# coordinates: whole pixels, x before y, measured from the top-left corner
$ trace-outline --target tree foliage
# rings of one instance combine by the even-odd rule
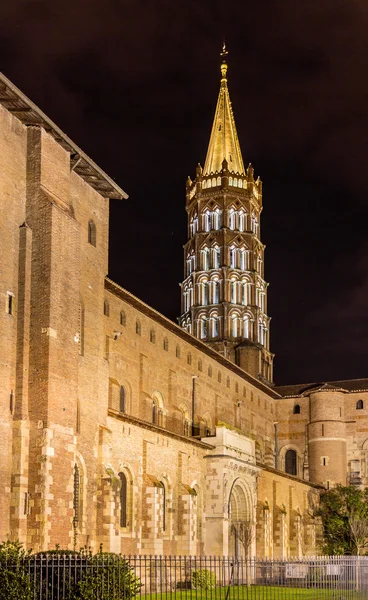
[[[24,569],[24,563],[29,555],[22,547],[21,543],[17,541],[13,542],[7,541],[0,544],[0,600],[31,600],[33,596],[31,584],[28,576]]]
[[[339,486],[330,490],[322,494],[318,514],[321,518],[324,538],[322,549],[325,554],[332,555],[358,555],[368,551],[368,488],[361,490],[352,486]]]

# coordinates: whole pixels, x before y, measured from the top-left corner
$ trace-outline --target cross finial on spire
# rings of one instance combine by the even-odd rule
[[[222,57],[222,61],[221,68],[222,79],[226,79],[226,77],[228,66],[226,60],[227,54],[228,56],[228,52],[226,49],[226,43],[224,38],[222,49],[222,53],[221,51],[220,56]]]

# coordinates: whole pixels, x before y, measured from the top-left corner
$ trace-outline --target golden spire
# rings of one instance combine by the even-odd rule
[[[239,143],[233,114],[227,84],[227,71],[228,67],[226,58],[228,54],[224,41],[220,56],[222,57],[221,70],[222,77],[219,95],[206,158],[203,174],[208,175],[217,171],[221,171],[223,160],[227,161],[229,171],[237,172],[241,174],[245,174],[242,156]]]

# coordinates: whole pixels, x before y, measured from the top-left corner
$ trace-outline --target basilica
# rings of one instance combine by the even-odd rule
[[[77,549],[86,546],[127,554],[290,557],[317,554],[320,534],[316,511],[321,491],[337,484],[368,485],[368,379],[312,383],[279,387],[273,385],[273,364],[261,230],[262,182],[250,164],[245,168],[229,95],[227,53],[223,47],[220,70],[220,89],[204,167],[197,165],[194,178],[187,179],[185,199],[188,227],[178,324],[172,322],[126,290],[130,282],[115,282],[108,278],[109,201],[127,201],[127,194],[5,76],[0,74],[0,298],[0,408],[0,539],[18,539],[33,551],[54,548]]]

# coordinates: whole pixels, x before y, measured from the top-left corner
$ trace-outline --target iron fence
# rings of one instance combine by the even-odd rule
[[[69,554],[56,553],[50,554],[45,553],[30,556],[14,563],[5,561],[0,564],[0,582],[14,581],[18,576],[21,583],[21,593],[13,595],[0,588],[0,597],[36,600],[117,600],[138,597],[145,600],[205,600],[368,600],[368,557],[311,557],[300,559],[237,559],[228,557],[152,556],[137,555],[125,556],[103,553],[93,556],[87,553]]]

